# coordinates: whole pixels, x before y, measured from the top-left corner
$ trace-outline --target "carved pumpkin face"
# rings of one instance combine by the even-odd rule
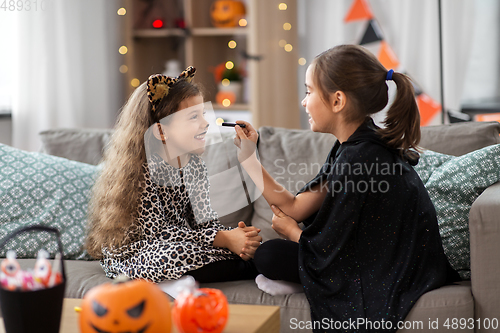
[[[246,12],[244,4],[240,1],[230,0],[217,0],[212,3],[210,11],[212,23],[215,27],[234,27],[238,26],[239,20],[244,17]]]
[[[92,288],[85,296],[81,304],[81,311],[79,321],[81,333],[115,333],[120,332],[143,333],[164,332],[169,333],[171,330],[171,320],[170,303],[168,297],[155,285],[144,280],[132,280],[132,281],[116,284],[112,283],[108,283]]]
[[[178,329],[182,333],[218,333],[222,332],[227,322],[228,316],[228,305],[226,297],[220,290],[208,288],[202,288],[190,294],[181,294],[176,298],[172,312],[172,318]]]

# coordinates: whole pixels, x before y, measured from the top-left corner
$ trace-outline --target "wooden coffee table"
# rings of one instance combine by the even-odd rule
[[[279,333],[280,329],[280,307],[276,306],[244,305],[236,304],[229,304],[229,319],[226,327],[223,333]],[[82,299],[65,299],[63,305],[60,333],[79,333],[78,314],[75,310],[81,303]],[[3,322],[0,318],[1,323],[0,328],[0,333],[5,333]],[[178,333],[174,325],[171,333]]]

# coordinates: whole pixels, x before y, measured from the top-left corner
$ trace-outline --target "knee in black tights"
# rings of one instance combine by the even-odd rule
[[[281,239],[274,239],[263,243],[257,250],[254,257],[254,262],[258,272],[270,279],[277,280],[283,280],[293,282],[300,283],[298,271],[298,251],[299,247],[298,243]]]
[[[222,282],[240,280],[255,279],[258,273],[255,267],[253,260],[245,261],[241,258],[232,259],[218,261],[208,264],[198,269],[192,271],[188,271],[185,275],[190,275],[194,277],[197,282],[204,283]]]

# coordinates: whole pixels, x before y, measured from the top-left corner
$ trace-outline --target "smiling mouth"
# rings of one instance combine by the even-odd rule
[[[199,134],[194,137],[195,139],[202,140],[204,139],[207,132],[206,130],[205,132],[203,132]]]
[[[130,331],[126,332],[122,332],[125,333],[145,333],[146,331],[150,325],[150,323],[147,323],[146,325],[137,331],[135,332]],[[112,333],[109,331],[102,330],[98,328],[94,325],[94,324],[90,323],[91,327],[98,333]],[[120,333],[122,333],[121,331]]]

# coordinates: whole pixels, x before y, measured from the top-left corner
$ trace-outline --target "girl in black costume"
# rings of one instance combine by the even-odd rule
[[[264,196],[273,210],[273,229],[284,238],[267,241],[254,253],[257,269],[269,279],[300,283],[310,303],[313,332],[339,331],[354,332],[384,331],[393,333],[422,294],[459,279],[457,274],[451,267],[443,251],[434,207],[422,182],[412,167],[418,162],[418,145],[420,138],[420,119],[411,82],[404,74],[387,71],[373,55],[358,45],[340,45],[317,56],[307,70],[306,77],[307,94],[302,103],[310,117],[309,121],[312,131],[334,134],[337,140],[319,174],[295,195],[287,191],[266,172],[255,157],[255,145],[259,136],[250,124],[240,121],[246,128],[236,127],[235,144],[240,148],[239,157],[243,166],[261,188]],[[388,102],[388,87],[385,80],[393,80],[397,86],[397,97],[387,112],[384,129],[377,127],[370,117],[384,108]],[[301,229],[297,222],[303,222],[305,227]]]

